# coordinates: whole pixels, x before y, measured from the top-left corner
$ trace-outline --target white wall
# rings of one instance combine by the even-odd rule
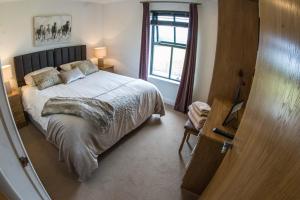
[[[139,1],[131,0],[121,2],[108,4],[103,7],[104,24],[103,33],[105,45],[108,47],[108,56],[111,58],[106,60],[108,62],[114,64],[118,73],[134,77],[138,77],[139,67],[140,46],[142,23],[142,6]],[[205,0],[199,8],[199,34],[196,72],[195,79],[194,100],[198,100],[207,101],[212,75],[214,63],[217,36],[218,14],[218,0]],[[160,79],[150,77],[149,81],[156,85],[162,93],[166,102],[173,105],[176,99],[179,84],[163,81]],[[171,10],[179,10],[188,11],[188,4],[151,4],[150,9]]]
[[[142,22],[142,4],[137,0],[127,0],[105,4],[88,3],[72,1],[49,1],[28,0],[24,1],[0,3],[0,57],[3,64],[13,64],[12,58],[17,55],[62,46],[80,44],[88,44],[88,57],[92,57],[92,47],[104,44],[108,47],[108,58],[105,62],[114,64],[117,73],[138,78]],[[208,97],[214,64],[217,36],[218,12],[218,0],[203,0],[202,5],[198,7],[199,15],[199,28],[198,47],[194,93],[194,100],[199,100],[206,101]],[[33,16],[42,15],[53,15],[56,14],[68,14],[72,15],[72,39],[70,43],[50,46],[36,47],[33,46]],[[179,85],[175,83],[164,81],[160,79],[150,77],[149,81],[153,83],[159,88],[163,95],[166,102],[170,104],[174,104],[176,98]],[[150,9],[171,10],[183,10],[188,11],[188,4],[155,4],[151,4]]]
[[[139,68],[140,46],[141,39],[142,19],[142,9],[141,4],[134,0],[130,0],[122,2],[114,3],[104,5],[103,10],[104,23],[103,24],[103,40],[108,50],[108,57],[109,57],[106,61],[114,64],[117,72],[121,74],[126,75],[133,77],[138,77]]]
[[[196,65],[194,91],[193,99],[196,100],[207,101],[208,99],[209,92],[213,74],[214,65],[216,50],[217,43],[218,21],[218,0],[204,0],[202,5],[198,7],[199,28],[198,41],[197,58]]]
[[[87,44],[88,48],[88,57],[92,56],[91,48],[102,43],[102,25],[103,21],[102,14],[102,4],[64,1],[42,1],[26,0],[26,1],[2,3],[0,5],[0,57],[3,64],[13,64],[12,58],[17,55],[47,49],[69,45],[83,44]],[[33,17],[40,15],[56,15],[65,14],[72,15],[72,38],[70,43],[38,47],[33,47]]]

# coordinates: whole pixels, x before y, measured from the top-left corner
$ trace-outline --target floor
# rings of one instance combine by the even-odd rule
[[[0,191],[0,200],[7,200],[7,199],[4,195],[4,193],[3,195]]]
[[[192,200],[197,199],[197,196],[180,189],[182,177],[185,171],[185,167],[190,157],[191,147],[185,145],[182,152],[182,157],[177,153],[183,134],[183,126],[186,120],[186,116],[173,110],[168,106],[166,116],[161,118],[154,116],[146,122],[139,128],[121,140],[121,141],[99,158],[99,167],[88,181],[83,183],[78,182],[75,176],[71,173],[69,173],[64,163],[58,161],[58,150],[44,139],[43,135],[31,124],[21,129],[20,133],[31,160],[40,178],[51,197],[55,200],[59,199],[67,200],[72,199],[79,200],[97,200],[101,199],[108,200]],[[195,144],[195,138],[191,138],[191,144]]]

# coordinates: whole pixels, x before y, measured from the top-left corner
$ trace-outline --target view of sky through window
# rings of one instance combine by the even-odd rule
[[[188,32],[188,28],[189,18],[185,16],[177,16],[176,13],[170,13],[169,15],[163,14],[161,17],[158,12],[158,14],[152,16],[151,35],[151,66],[150,73],[151,75],[176,81],[180,81],[185,57],[187,40]]]

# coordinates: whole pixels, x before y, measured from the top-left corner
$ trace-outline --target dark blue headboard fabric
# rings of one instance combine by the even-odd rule
[[[14,61],[17,81],[19,87],[23,86],[25,85],[24,76],[29,73],[34,71],[40,69],[47,67],[59,67],[60,65],[75,61],[86,60],[86,45],[80,45],[76,46],[73,46],[58,48],[47,50],[32,53],[18,56],[14,57]]]

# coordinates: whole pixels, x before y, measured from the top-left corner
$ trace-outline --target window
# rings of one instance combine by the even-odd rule
[[[176,81],[180,81],[184,62],[186,49],[188,30],[189,16],[189,12],[181,12],[159,11],[152,11],[151,20],[151,49],[150,72],[151,75],[160,77]]]

